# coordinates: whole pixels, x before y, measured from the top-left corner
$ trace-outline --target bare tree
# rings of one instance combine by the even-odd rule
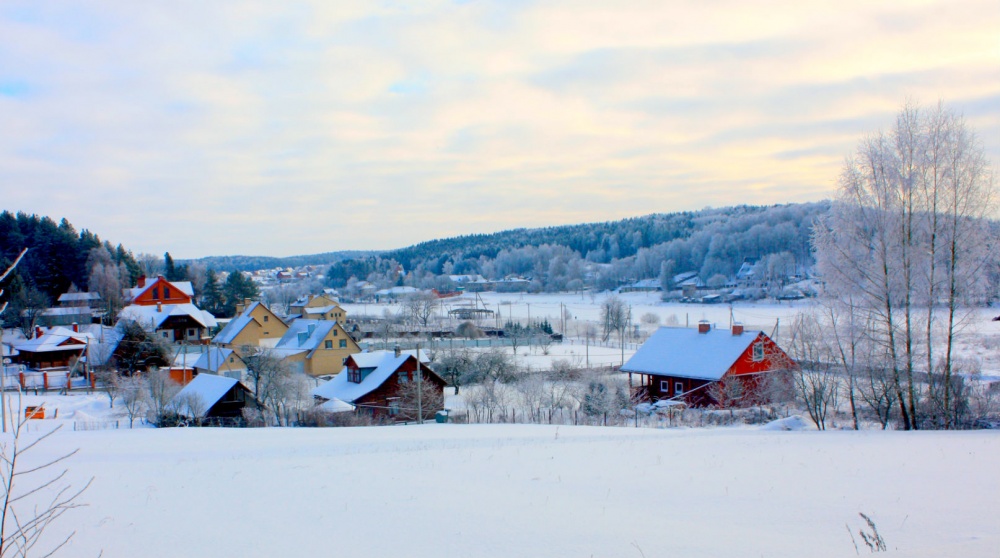
[[[940,106],[929,112],[909,103],[901,110],[890,133],[877,133],[862,141],[855,155],[847,160],[840,178],[840,196],[827,219],[815,228],[814,244],[819,268],[833,297],[852,295],[872,320],[871,341],[885,347],[904,429],[921,427],[922,375],[942,374],[943,401],[950,400],[954,336],[964,324],[964,310],[984,296],[986,266],[995,265],[992,237],[986,218],[994,212],[993,177],[981,146],[962,119]],[[945,334],[942,348],[933,331],[939,322]],[[942,426],[949,428],[952,422],[945,416]],[[943,353],[940,367],[935,355]]]
[[[189,392],[184,394],[179,397],[175,397],[172,404],[180,414],[188,415],[194,420],[197,425],[201,426],[205,414],[208,410],[208,405],[204,398],[198,393]]]
[[[402,309],[405,315],[416,324],[426,327],[439,306],[439,299],[432,293],[426,292],[410,294],[402,300]]]
[[[829,347],[823,338],[823,327],[814,314],[800,314],[792,325],[793,332],[790,347],[790,356],[796,360],[799,366],[791,370],[792,379],[798,398],[805,407],[811,419],[819,430],[825,430],[828,413],[836,409],[839,386]]]
[[[91,484],[93,477],[83,487],[75,487],[67,479],[68,469],[65,464],[78,450],[64,452],[54,458],[43,458],[41,464],[35,461],[34,454],[50,437],[61,429],[61,425],[37,437],[27,436],[26,420],[19,411],[14,415],[19,417],[14,426],[12,437],[0,441],[0,482],[3,493],[3,507],[0,519],[0,557],[26,557],[33,554],[39,544],[49,547],[39,553],[44,556],[51,556],[65,546],[74,535],[75,531],[61,540],[51,541],[45,538],[46,530],[68,511],[85,506],[78,500]]]
[[[720,381],[712,383],[708,388],[708,394],[715,402],[719,409],[729,409],[731,418],[734,414],[734,409],[745,406],[750,402],[747,387],[739,377],[733,375],[727,374]]]
[[[109,367],[105,367],[94,372],[95,377],[102,385],[109,400],[109,408],[114,408],[114,401],[120,394],[122,375],[117,369]]]
[[[130,428],[133,428],[135,419],[143,415],[146,411],[148,400],[148,388],[146,379],[138,374],[130,376],[124,376],[120,378],[120,387],[122,404],[126,414],[129,418]]]
[[[156,368],[146,373],[146,383],[148,398],[148,405],[147,410],[150,417],[150,421],[159,426],[164,423],[164,419],[173,413],[172,407],[174,396],[182,387],[170,377],[169,370],[164,368]]]
[[[427,381],[426,372],[418,382],[415,373],[413,379],[400,384],[396,395],[399,397],[399,417],[405,420],[416,420],[421,416],[417,409],[422,407],[422,420],[428,420],[433,419],[436,412],[444,408],[443,392],[434,381]]]

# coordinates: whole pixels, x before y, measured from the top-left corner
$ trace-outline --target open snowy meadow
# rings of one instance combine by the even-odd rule
[[[79,447],[67,464],[72,484],[95,480],[81,498],[88,506],[68,512],[46,535],[55,538],[75,529],[76,535],[60,555],[118,557],[252,556],[567,557],[853,556],[870,553],[857,532],[867,528],[858,512],[872,517],[892,556],[996,556],[1000,543],[1000,477],[995,472],[1000,455],[1000,434],[991,431],[957,432],[810,431],[793,419],[784,421],[793,431],[762,428],[671,429],[435,424],[360,428],[170,429],[141,428],[92,432],[61,431],[46,440],[41,452],[50,457]]]

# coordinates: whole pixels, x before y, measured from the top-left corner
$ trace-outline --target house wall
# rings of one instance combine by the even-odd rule
[[[415,378],[416,368],[416,358],[405,361],[394,374],[380,386],[353,403],[363,412],[368,412],[378,418],[393,416],[389,412],[390,399],[397,397],[399,389],[398,375],[401,371],[406,372],[410,382]],[[423,380],[435,384],[442,394],[445,386],[445,381],[433,373],[428,372],[427,366],[423,365]]]
[[[759,389],[764,374],[787,368],[791,361],[787,354],[766,335],[759,333],[757,337],[726,372],[723,377],[737,377],[744,385],[743,390],[749,400],[753,400]],[[698,407],[711,406],[717,403],[710,395],[712,381],[654,375],[645,375],[642,385],[651,401],[673,398],[677,396],[675,388],[678,382],[683,383],[683,401],[689,405]],[[754,361],[754,346],[759,343],[763,344],[763,358]]]
[[[319,346],[306,361],[305,372],[310,375],[315,376],[337,374],[342,370],[345,359],[352,354],[360,353],[361,349],[339,323],[320,342]],[[324,343],[331,340],[332,348],[326,349]],[[341,341],[345,341],[346,347],[340,347]]]
[[[159,276],[153,283],[153,285],[132,301],[132,304],[148,306],[159,303],[166,304],[184,304],[192,302],[191,298]]]
[[[262,304],[259,304],[251,311],[251,315],[258,323],[259,330],[257,334],[257,339],[255,344],[259,344],[259,339],[279,339],[288,331],[288,326],[271,311]]]

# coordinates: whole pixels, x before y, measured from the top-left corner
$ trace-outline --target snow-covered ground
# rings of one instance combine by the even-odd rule
[[[633,557],[698,556],[856,556],[852,534],[863,555],[868,553],[857,533],[863,526],[859,511],[873,517],[893,556],[995,556],[1000,544],[1000,477],[993,472],[1000,457],[1000,434],[992,432],[795,431],[796,422],[785,421],[794,431],[735,428],[674,430],[520,425],[439,425],[312,429],[147,429],[56,433],[42,448],[49,455],[80,448],[68,463],[71,482],[95,478],[82,500],[89,506],[67,513],[49,535],[78,532],[63,556],[187,556],[405,556],[409,557],[612,556]]]

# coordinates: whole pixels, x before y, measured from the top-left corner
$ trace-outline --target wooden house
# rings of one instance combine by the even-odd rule
[[[274,347],[278,342],[288,331],[288,325],[266,305],[262,303],[245,301],[245,308],[238,307],[239,313],[213,338],[212,343],[221,347],[235,350],[240,353],[244,347]]]
[[[342,370],[347,358],[351,355],[362,351],[340,322],[327,320],[317,320],[299,319],[290,323],[286,332],[273,348],[272,352],[289,364],[293,370],[303,372],[311,376],[318,376],[336,374]]]
[[[419,363],[415,354],[396,350],[354,354],[348,357],[342,372],[332,379],[314,389],[313,394],[320,402],[341,401],[354,405],[360,412],[366,412],[376,417],[386,417],[394,419],[412,418],[415,413],[410,409],[404,408],[406,403],[402,401],[401,392],[417,380],[416,374],[419,365],[421,382],[425,382],[425,390],[433,391],[434,397],[427,397],[427,405],[433,405],[436,398],[438,406],[443,400],[443,392],[446,382],[426,364],[426,356],[422,354]],[[432,412],[440,409],[427,409]]]
[[[249,389],[242,383],[234,378],[227,377],[210,374],[198,374],[174,396],[172,401],[174,406],[180,414],[196,419],[217,418],[241,418],[243,409],[248,406],[256,408],[261,407]]]
[[[130,305],[149,306],[160,304],[165,305],[192,304],[194,293],[191,283],[187,281],[179,282],[171,282],[160,276],[151,280],[143,276],[138,279],[137,286],[130,289],[125,289],[125,295]]]
[[[700,322],[697,329],[660,327],[620,369],[624,372],[639,375],[639,391],[652,401],[663,400],[681,401],[694,406],[708,406],[720,403],[712,395],[714,383],[739,381],[739,401],[728,401],[726,405],[737,406],[756,403],[764,375],[793,367],[795,362],[762,331],[748,331],[736,323],[731,330],[714,329],[708,322]]]
[[[289,318],[301,318],[308,319],[337,321],[342,325],[346,323],[347,312],[339,305],[337,300],[326,294],[308,295],[297,300],[289,306]]]
[[[31,339],[15,342],[11,344],[17,353],[17,362],[27,368],[37,370],[60,369],[67,369],[77,360],[85,355],[90,338],[89,334],[78,331],[78,326],[71,329],[56,327],[46,331],[41,328],[35,328],[35,336]]]
[[[119,313],[119,320],[130,320],[140,324],[143,328],[168,342],[179,342],[202,343],[208,341],[207,333],[218,325],[214,316],[208,312],[200,309],[192,303],[179,304],[129,305]]]

